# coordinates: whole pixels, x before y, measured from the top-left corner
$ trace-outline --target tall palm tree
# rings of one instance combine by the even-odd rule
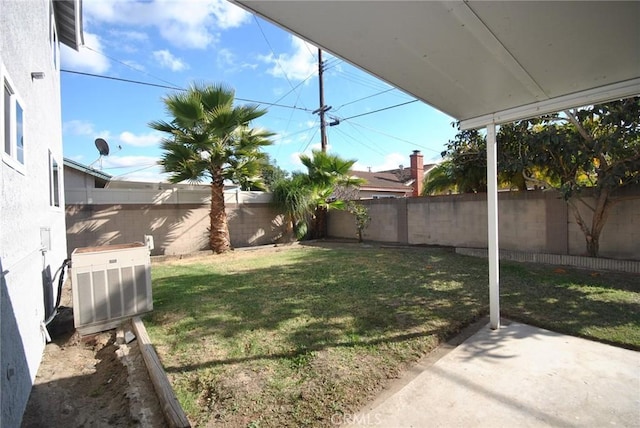
[[[255,105],[234,106],[235,91],[223,85],[194,84],[187,91],[169,95],[163,98],[167,112],[172,118],[171,122],[161,121],[151,121],[149,127],[167,134],[162,140],[161,146],[164,151],[159,163],[169,175],[170,182],[175,183],[184,181],[195,182],[210,181],[211,187],[210,231],[209,236],[210,247],[216,254],[230,250],[230,239],[224,201],[224,181],[227,180],[247,186],[259,181],[259,165],[265,155],[261,151],[261,147],[271,144],[270,138],[273,134],[266,131],[253,129],[249,126],[251,121],[264,115],[266,111]]]

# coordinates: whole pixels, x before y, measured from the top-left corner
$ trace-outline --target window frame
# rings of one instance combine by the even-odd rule
[[[50,34],[49,34],[52,53],[52,62],[54,70],[58,70],[58,67],[60,63],[59,42],[57,31],[56,19],[55,18],[55,13],[53,5],[53,0],[50,0],[49,4],[50,12]]]
[[[49,149],[48,165],[49,163],[49,204],[51,208],[61,208],[61,189],[60,182],[62,170],[53,153]]]
[[[2,158],[3,162],[13,169],[23,174],[26,172],[25,127],[26,107],[16,88],[3,65],[0,69],[0,79],[3,83],[3,100],[1,104],[2,116],[0,127],[4,142],[2,152]],[[19,131],[22,143],[18,145],[18,133]],[[18,111],[20,112],[21,120],[19,124],[17,115]],[[6,111],[7,99],[9,100],[8,104],[9,112]],[[9,137],[9,143],[7,147],[7,134]],[[9,126],[7,130],[7,118]]]

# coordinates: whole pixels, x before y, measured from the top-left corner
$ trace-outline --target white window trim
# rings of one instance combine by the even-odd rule
[[[49,168],[49,186],[50,194],[49,205],[51,209],[58,211],[62,209],[62,196],[61,192],[62,190],[61,181],[63,172],[60,163],[59,164],[55,155],[49,150],[48,166]]]
[[[60,46],[58,37],[57,32],[57,28],[52,0],[48,3],[50,3],[50,43],[52,51],[52,62],[54,70],[58,70],[60,63]]]
[[[26,108],[23,100],[17,90],[15,85],[5,69],[4,64],[0,64],[0,81],[2,81],[3,86],[2,101],[0,104],[0,113],[2,113],[2,119],[0,122],[0,132],[4,139],[5,132],[4,125],[4,86],[6,81],[12,93],[12,97],[11,98],[21,106],[23,114],[22,121],[22,130],[23,138],[25,137],[26,123]],[[24,163],[19,162],[17,158],[17,142],[15,141],[15,135],[12,133],[11,149],[12,153],[8,155],[5,151],[3,143],[2,152],[2,161],[11,168],[24,175],[26,173],[27,153],[26,148],[23,148],[23,159]],[[12,108],[10,114],[10,122],[13,123],[16,121],[15,113],[16,114],[15,108]]]

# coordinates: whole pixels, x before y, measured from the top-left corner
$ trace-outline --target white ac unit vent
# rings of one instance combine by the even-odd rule
[[[151,311],[153,307],[151,284],[149,247],[141,243],[78,248],[72,252],[72,286],[75,327],[81,335],[84,335],[115,328],[125,319]]]

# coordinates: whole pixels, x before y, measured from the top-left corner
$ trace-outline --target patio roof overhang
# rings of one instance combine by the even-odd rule
[[[459,120],[463,129],[487,127],[488,241],[490,316],[492,329],[497,329],[500,324],[496,125],[568,109],[632,96],[640,93],[640,2],[608,1],[364,1],[339,0],[327,1],[230,0],[342,59],[380,78]]]
[[[503,123],[579,106],[623,98],[640,93],[640,2],[596,1],[353,1],[345,0],[323,1],[231,0],[246,9],[273,22],[296,35],[399,88],[460,121],[463,128],[479,128],[491,123]]]

